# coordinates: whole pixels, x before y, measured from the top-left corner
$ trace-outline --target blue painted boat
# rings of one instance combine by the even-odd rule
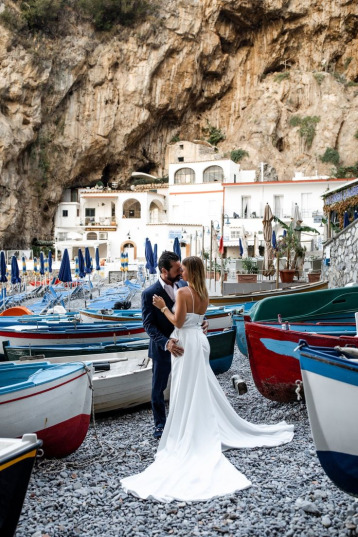
[[[358,497],[358,433],[357,418],[358,396],[358,361],[346,358],[338,351],[319,350],[305,345],[300,351],[300,363],[309,418],[317,455],[324,470],[333,483],[344,491]]]
[[[0,535],[3,537],[13,537],[18,523],[37,452],[42,445],[42,441],[37,439],[36,434],[24,434],[21,439],[7,438],[0,438]]]
[[[3,344],[6,360],[12,361],[17,360],[22,360],[30,358],[46,358],[61,357],[72,356],[70,357],[80,356],[84,358],[87,356],[102,354],[105,360],[107,354],[114,353],[148,349],[149,339],[137,339],[133,338],[126,341],[121,340],[115,344],[108,343],[86,344],[50,345],[43,346],[39,345],[23,346],[16,346],[10,345],[8,341]],[[232,366],[234,352],[236,327],[219,331],[215,331],[208,334],[208,339],[210,346],[210,364],[215,374],[220,374],[227,371]]]
[[[269,327],[282,330],[283,328],[292,331],[314,333],[326,335],[340,335],[344,333],[347,335],[355,335],[355,322],[353,322],[354,318],[353,317],[351,322],[329,322],[315,321],[282,323],[274,322],[266,322],[254,323],[259,324],[264,328]],[[236,326],[236,342],[240,351],[245,356],[249,355],[246,330],[249,320],[243,316],[234,314],[233,317],[233,325]]]

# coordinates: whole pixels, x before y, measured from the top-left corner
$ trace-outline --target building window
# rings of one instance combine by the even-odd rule
[[[301,193],[301,214],[302,218],[309,217],[311,217],[312,209],[312,194],[310,193]]]
[[[204,171],[203,180],[204,183],[213,182],[223,182],[224,177],[224,173],[222,168],[219,166],[210,166]]]
[[[178,162],[184,162],[184,157],[178,157]]]
[[[274,196],[274,216],[281,218],[283,217],[283,196],[279,195],[280,196]]]
[[[88,217],[95,217],[95,209],[93,208],[86,208],[85,211],[85,216]]]
[[[251,213],[251,197],[249,196],[242,196],[242,212],[243,218],[249,218]]]
[[[80,216],[80,212],[79,208],[77,208],[77,211],[76,214],[78,218]]]
[[[182,144],[180,144],[179,147],[182,151],[184,149],[184,145]]]
[[[240,230],[230,230],[230,238],[233,239],[239,239],[241,237]]]
[[[63,218],[64,217],[68,217],[68,210],[63,210],[62,213]]]
[[[141,218],[141,205],[139,201],[135,199],[128,199],[123,205],[123,217],[126,218]]]
[[[71,202],[78,202],[78,193],[77,189],[71,189]]]
[[[174,183],[177,184],[190,184],[195,182],[195,173],[193,169],[189,168],[182,168],[178,170],[177,170],[174,177]]]
[[[93,232],[89,232],[87,235],[87,240],[97,240],[97,233]]]

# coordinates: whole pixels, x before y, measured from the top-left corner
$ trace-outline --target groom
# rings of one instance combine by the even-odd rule
[[[151,401],[155,426],[154,437],[159,439],[162,434],[166,420],[164,396],[164,390],[166,389],[171,368],[171,354],[180,357],[185,350],[177,344],[178,340],[169,337],[174,328],[163,313],[152,304],[154,294],[163,297],[167,307],[171,310],[175,302],[177,288],[188,285],[185,281],[181,280],[182,269],[179,257],[174,252],[164,251],[158,262],[158,267],[160,274],[159,280],[142,292],[142,315],[144,327],[150,339],[148,356],[152,359],[152,394]]]

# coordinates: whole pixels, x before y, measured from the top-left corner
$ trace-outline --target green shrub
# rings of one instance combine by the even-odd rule
[[[358,177],[358,161],[355,165],[346,167],[342,166],[338,166],[336,171],[337,172],[333,174],[334,177],[341,178],[345,178]]]
[[[340,156],[338,151],[332,148],[328,147],[327,149],[326,147],[325,153],[319,157],[322,162],[335,164],[333,165],[338,166],[340,161]]]
[[[358,130],[357,130],[354,136],[354,137],[358,139]]]
[[[170,142],[171,143],[175,143],[180,141],[180,137],[179,134],[174,135],[171,139]]]
[[[319,86],[320,85],[321,85],[324,80],[325,76],[323,73],[314,73],[313,75],[315,79]]]
[[[281,82],[286,79],[289,79],[290,77],[290,73],[289,71],[285,71],[280,73],[279,73],[275,76],[274,81],[277,82]]]
[[[351,57],[347,57],[345,60],[344,65],[344,69],[347,69],[353,58]]]
[[[302,118],[299,116],[292,116],[289,121],[290,125],[294,127],[299,126],[299,131],[300,137],[304,140],[305,144],[308,149],[312,146],[313,140],[316,133],[316,125],[320,120],[320,116],[306,116]]]
[[[150,13],[154,12],[156,7],[155,3],[144,0],[79,0],[79,5],[87,15],[91,18],[96,30],[107,31],[117,24],[125,26],[129,26],[142,19]]]
[[[41,30],[45,32],[51,31],[55,23],[57,22],[65,4],[65,0],[30,0],[26,1],[22,1],[20,6],[22,14],[30,30]]]
[[[236,163],[240,161],[245,157],[249,157],[249,153],[245,150],[241,149],[234,149],[236,150],[232,150],[230,154],[230,159],[234,162]]]
[[[4,10],[0,14],[0,21],[4,26],[13,31],[19,31],[23,29],[26,24],[21,14],[16,10],[6,6]]]
[[[211,145],[217,146],[217,144],[221,141],[225,139],[225,136],[223,132],[218,128],[213,126],[208,122],[207,123],[207,127],[203,128],[203,133],[208,137],[207,140]]]

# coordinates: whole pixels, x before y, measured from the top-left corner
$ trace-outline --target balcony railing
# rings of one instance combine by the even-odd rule
[[[84,222],[82,219],[80,225],[84,225],[87,227],[93,228],[104,227],[111,227],[116,228],[117,224],[116,217],[85,217]]]

